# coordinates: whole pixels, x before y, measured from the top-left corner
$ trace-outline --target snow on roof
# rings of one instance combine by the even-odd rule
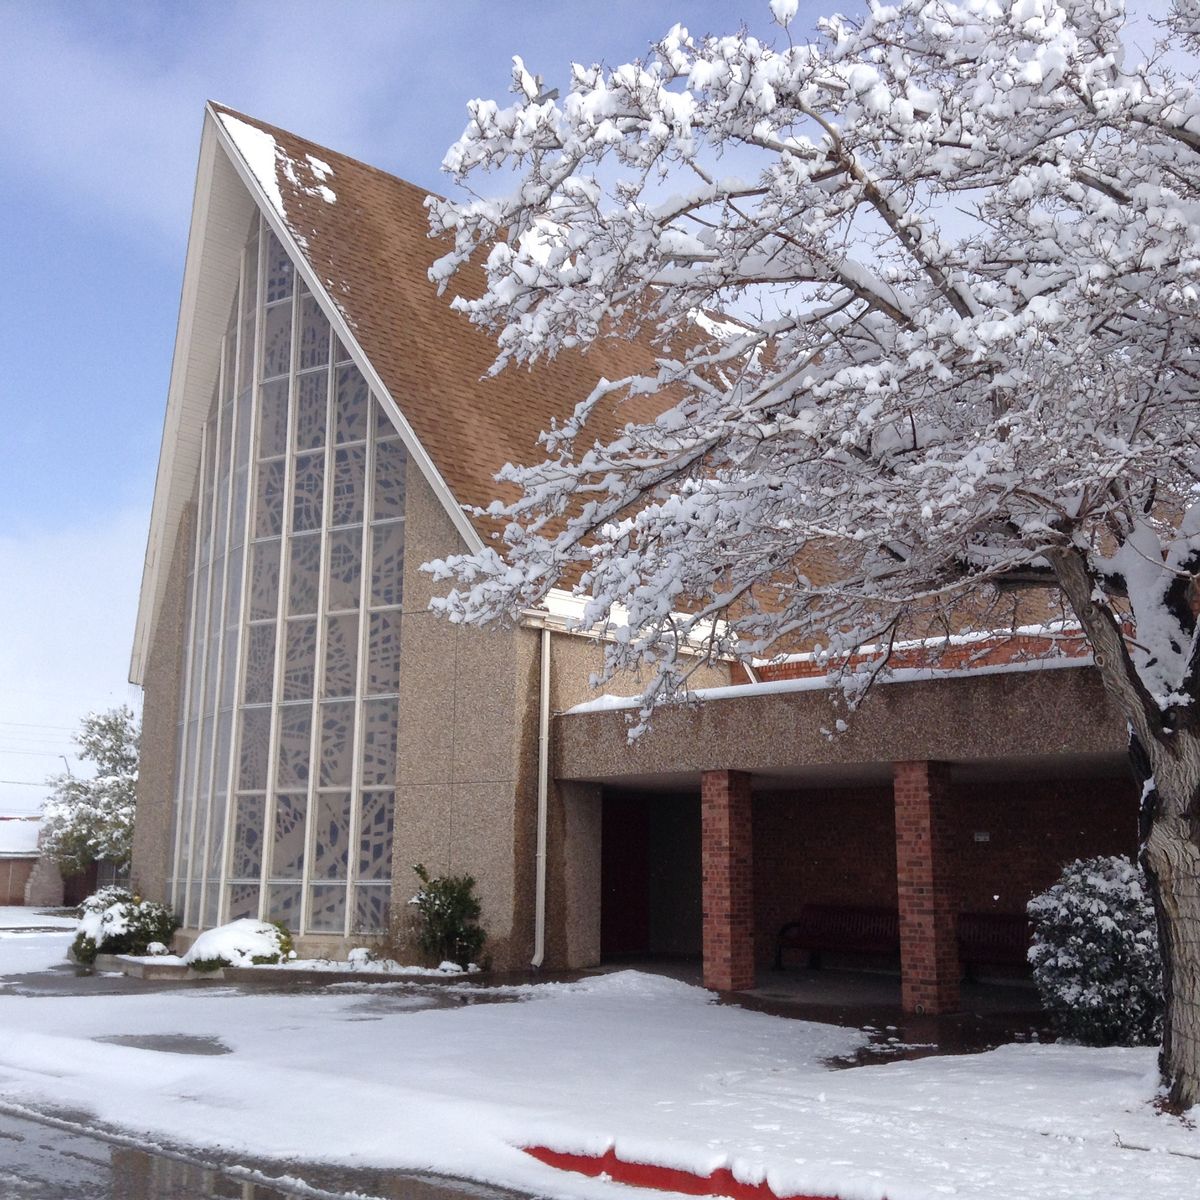
[[[222,111],[218,114],[220,121],[233,140],[279,217],[286,218],[282,195],[279,187],[276,167],[278,147],[274,137],[265,130],[241,120],[230,113]]]
[[[19,858],[36,857],[38,853],[37,843],[41,827],[41,818],[26,816],[0,816],[0,858]]]
[[[332,167],[322,159],[310,154],[305,155],[306,168],[316,181],[312,186],[304,184],[298,175],[296,162],[269,131],[242,119],[227,110],[219,110],[216,115],[250,168],[278,216],[286,221],[288,216],[279,182],[280,170],[292,187],[322,199],[331,204],[337,201],[336,193],[325,183],[333,173]]]
[[[910,650],[941,650],[947,647],[977,645],[989,642],[1002,643],[1009,639],[1023,637],[1054,641],[1083,642],[1082,627],[1076,622],[1055,620],[1047,622],[1016,626],[1010,629],[998,628],[965,631],[947,635],[893,641],[890,648],[892,653]],[[768,657],[754,657],[751,664],[754,669],[789,664],[818,662],[818,655],[811,651]],[[855,657],[877,655],[885,649],[882,643],[865,643],[855,651]]]
[[[973,678],[986,675],[1033,671],[1042,671],[1090,666],[1093,662],[1092,656],[1088,654],[1075,658],[1047,659],[947,669],[932,667],[899,668],[878,677],[877,684],[907,683],[954,678]],[[788,679],[696,689],[687,693],[687,700],[723,700],[825,690],[836,685],[831,676],[821,675],[806,678]],[[578,704],[564,711],[562,715],[574,715],[642,707],[642,696],[618,696],[606,693],[595,699]]]

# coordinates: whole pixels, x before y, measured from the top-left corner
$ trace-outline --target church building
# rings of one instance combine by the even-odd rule
[[[776,958],[780,928],[815,912],[839,914],[846,957],[898,962],[906,1008],[952,1010],[965,958],[988,958],[981,930],[1020,920],[1027,899],[1075,856],[1133,850],[1137,801],[1124,764],[1124,726],[1107,702],[1082,643],[1038,629],[965,643],[961,670],[911,668],[875,690],[839,736],[828,689],[801,656],[775,663],[716,663],[696,675],[705,702],[666,709],[633,745],[620,699],[596,701],[587,680],[601,665],[603,644],[570,624],[581,603],[565,591],[512,626],[483,631],[456,626],[427,611],[435,586],[421,564],[486,544],[493,531],[470,514],[493,498],[501,465],[540,459],[537,436],[604,377],[630,374],[644,351],[624,342],[487,378],[495,347],[430,284],[427,271],[442,250],[428,235],[421,188],[217,104],[207,107],[131,670],[146,695],[132,881],[145,896],[170,901],[183,923],[182,937],[246,915],[285,922],[305,954],[337,956],[381,931],[417,887],[412,865],[475,876],[494,968],[577,968],[615,960],[698,958],[709,987],[743,990]],[[864,914],[879,914],[879,945],[863,943]]]

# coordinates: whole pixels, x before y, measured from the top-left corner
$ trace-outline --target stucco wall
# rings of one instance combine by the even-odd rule
[[[496,967],[508,969],[528,960],[532,944],[532,868],[529,862],[536,818],[537,634],[528,630],[502,629],[483,631],[457,626],[427,610],[435,585],[420,569],[421,563],[462,549],[457,532],[416,466],[409,463],[406,508],[404,603],[401,633],[401,680],[393,870],[394,898],[398,909],[417,887],[411,866],[420,861],[433,872],[469,873],[475,877],[489,938],[486,951]]]
[[[171,853],[172,815],[175,791],[180,688],[184,659],[187,566],[191,556],[195,506],[189,503],[183,515],[172,556],[162,602],[146,662],[143,685],[143,709],[136,811],[130,881],[134,890],[145,897],[166,902]]]
[[[1094,668],[1077,668],[1041,671],[1035,670],[882,685],[873,690],[856,713],[848,714],[834,705],[831,692],[822,690],[710,700],[694,708],[665,708],[656,714],[652,728],[630,747],[624,738],[625,713],[619,710],[559,716],[554,723],[555,773],[559,778],[593,780],[726,769],[776,772],[929,759],[953,762],[1065,756],[1122,756],[1125,749],[1125,726],[1109,702]],[[847,720],[846,731],[831,737],[829,732],[841,716]]]

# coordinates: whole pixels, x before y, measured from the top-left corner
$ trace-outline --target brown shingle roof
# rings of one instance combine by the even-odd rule
[[[569,351],[530,370],[511,366],[496,378],[484,378],[496,355],[491,339],[450,308],[448,295],[439,296],[427,272],[446,247],[428,236],[424,189],[283,130],[215,104],[210,107],[269,134],[291,162],[276,157],[276,180],[283,202],[286,221],[333,301],[340,307],[367,356],[457,500],[464,505],[485,505],[499,494],[493,476],[506,462],[531,463],[544,458],[536,436],[590,392],[598,379],[654,370],[648,348],[616,339],[596,345],[588,355]],[[484,287],[482,270],[473,266],[460,274],[461,291],[477,295]],[[311,168],[309,155],[332,168],[327,180]],[[475,520],[476,529],[488,540],[493,530],[490,522]],[[336,202],[330,203],[319,194],[322,182],[335,192]]]

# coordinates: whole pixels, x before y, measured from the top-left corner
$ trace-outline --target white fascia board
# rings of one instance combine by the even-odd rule
[[[349,350],[353,361],[379,399],[401,437],[409,454],[419,467],[471,552],[478,552],[484,548],[483,542],[449,487],[360,345],[348,321],[312,267],[304,250],[284,221],[215,112],[209,107],[208,115],[224,150],[273,230],[300,271],[309,289],[317,299],[333,330]]]
[[[219,358],[220,341],[233,293],[217,295],[222,289],[212,280],[214,219],[237,207],[237,198],[228,194],[218,171],[218,148],[212,123],[207,116],[203,126],[176,335],[144,563],[129,674],[130,683],[141,684],[174,549],[175,533],[191,493],[199,458],[199,442]],[[196,332],[211,333],[214,312],[220,312],[218,332],[210,347]],[[244,217],[248,219],[251,201],[246,196]]]

